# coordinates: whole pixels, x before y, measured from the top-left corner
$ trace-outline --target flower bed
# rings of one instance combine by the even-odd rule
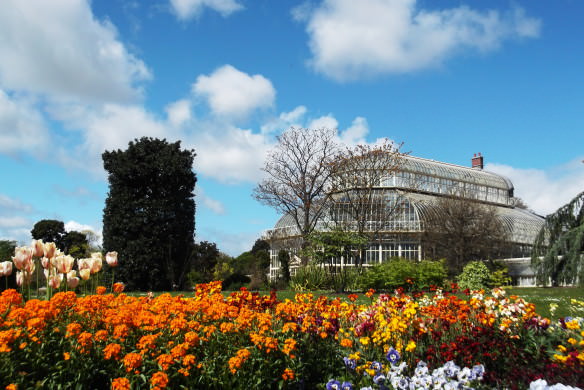
[[[263,296],[245,290],[223,297],[220,281],[197,286],[194,296],[129,297],[123,293],[107,294],[100,288],[100,294],[78,297],[72,292],[58,292],[49,300],[24,300],[15,290],[5,290],[0,297],[0,376],[3,386],[55,388],[145,389],[182,388],[207,389],[266,389],[271,388],[314,389],[346,384],[353,388],[391,386],[397,379],[407,381],[456,367],[473,381],[471,374],[482,373],[479,385],[488,388],[528,388],[530,382],[543,378],[549,383],[583,386],[584,382],[584,319],[566,318],[555,324],[537,316],[532,305],[516,297],[505,297],[503,290],[495,290],[490,298],[478,291],[464,300],[440,291],[432,295],[398,293],[380,296],[368,305],[298,293],[294,300],[277,301],[275,294]],[[397,377],[394,367],[401,367]]]

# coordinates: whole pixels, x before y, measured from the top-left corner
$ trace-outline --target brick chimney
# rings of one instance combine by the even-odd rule
[[[478,155],[476,154],[474,154],[472,160],[471,159],[472,167],[472,168],[483,169],[484,166],[483,161],[483,157],[479,151]]]

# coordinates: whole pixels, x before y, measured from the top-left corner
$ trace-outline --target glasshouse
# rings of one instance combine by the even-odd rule
[[[515,280],[516,284],[530,283],[528,260],[535,237],[543,225],[544,218],[530,211],[515,197],[513,184],[507,177],[483,170],[483,157],[479,154],[473,157],[471,166],[467,167],[406,155],[401,156],[399,168],[388,174],[380,175],[375,185],[369,189],[371,193],[366,209],[367,216],[361,230],[368,238],[369,242],[361,263],[365,266],[386,260],[395,256],[413,260],[420,260],[426,257],[423,234],[430,225],[429,220],[441,198],[461,198],[492,208],[505,230],[509,248],[504,258],[524,258],[515,265],[520,264],[522,281]],[[277,278],[281,270],[277,254],[283,248],[293,255],[290,265],[291,273],[301,262],[297,254],[301,243],[299,230],[291,215],[283,215],[273,228],[265,233],[265,238],[270,242],[271,250],[270,278]],[[360,191],[360,189],[346,189],[330,195],[327,213],[323,212],[316,225],[316,231],[328,231],[341,224],[347,230],[357,230],[359,223],[347,209],[348,205],[344,199],[349,191]],[[349,256],[336,260],[341,267],[355,265],[355,259]]]

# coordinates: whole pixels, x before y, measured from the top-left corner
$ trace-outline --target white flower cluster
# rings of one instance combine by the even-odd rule
[[[547,381],[542,379],[540,379],[530,383],[530,385],[529,390],[582,390],[580,389],[581,388],[564,385],[559,383],[554,385],[548,385]]]
[[[407,365],[403,362],[399,365],[393,365],[387,375],[379,374],[373,378],[375,384],[382,385],[387,381],[396,389],[404,390],[425,389],[443,389],[450,390],[465,388],[470,389],[470,387],[465,387],[473,381],[481,381],[484,373],[484,367],[481,365],[476,365],[472,369],[467,367],[461,368],[452,361],[447,362],[444,366],[438,368],[430,372],[425,362],[420,361],[414,371],[414,375],[409,377],[402,374]]]

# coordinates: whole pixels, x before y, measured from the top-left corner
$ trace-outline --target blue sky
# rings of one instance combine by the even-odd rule
[[[260,178],[264,155],[273,145],[278,134],[291,126],[336,128],[344,144],[371,143],[385,137],[403,144],[412,155],[468,166],[473,153],[482,152],[489,170],[509,176],[515,185],[516,192],[533,210],[545,216],[584,189],[584,26],[581,22],[584,2],[565,0],[550,2],[517,1],[325,0],[314,1],[268,0],[156,0],[145,2],[125,0],[3,0],[0,9],[0,238],[27,242],[34,222],[47,218],[63,220],[70,229],[90,228],[99,233],[108,186],[100,155],[103,151],[126,147],[129,141],[144,135],[182,141],[183,146],[197,150],[196,240],[216,241],[220,249],[234,256],[250,248],[256,238],[278,220],[276,212],[252,199],[251,191]]]

